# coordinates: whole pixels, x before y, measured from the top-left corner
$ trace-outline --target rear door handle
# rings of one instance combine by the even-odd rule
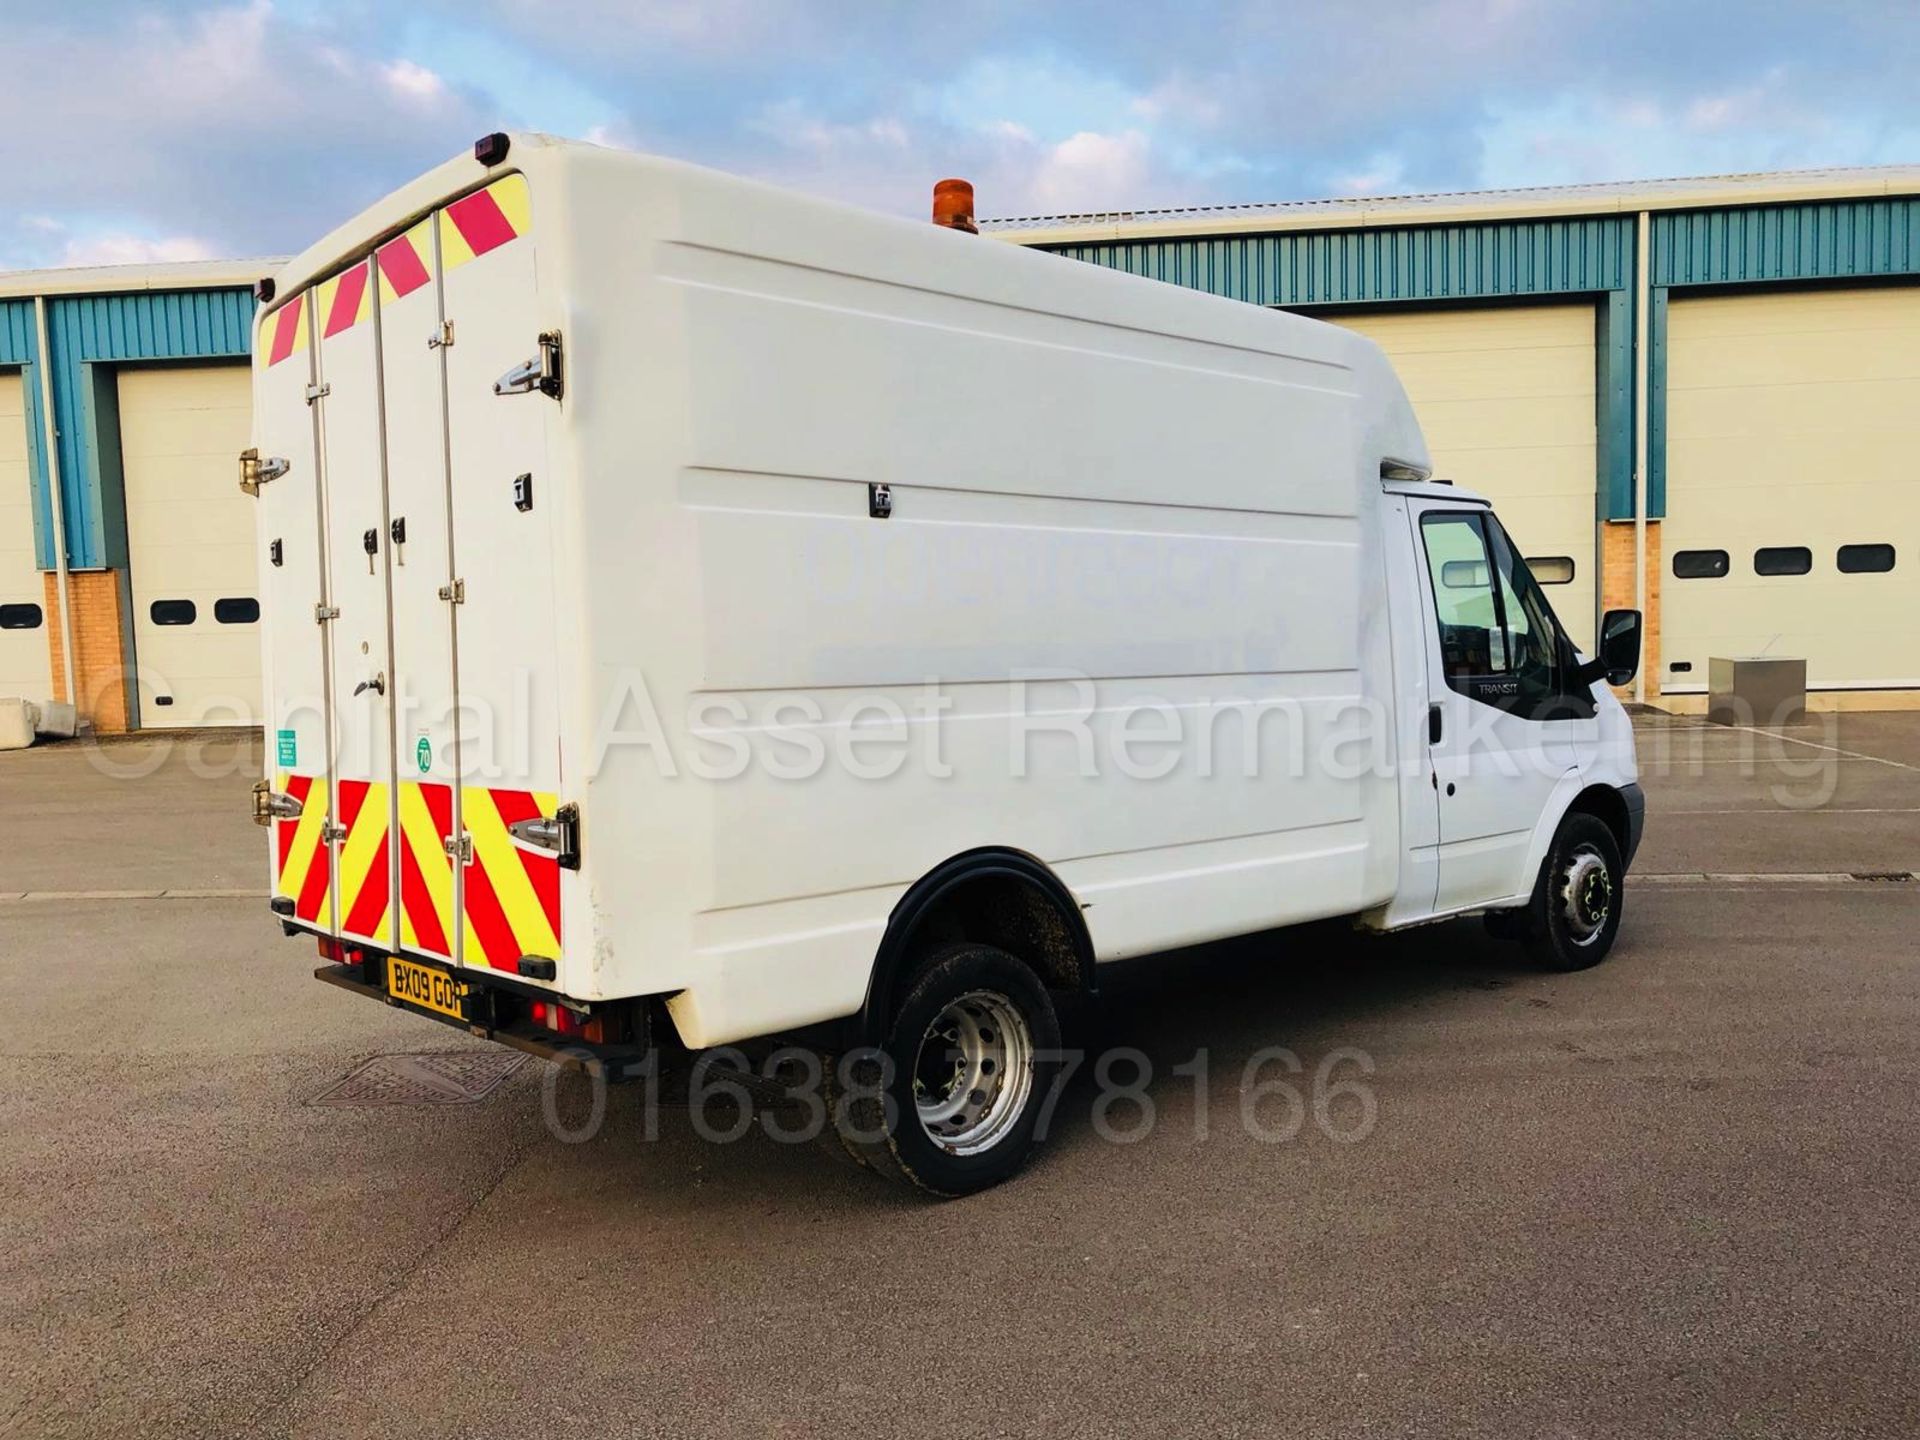
[[[1441,743],[1444,731],[1444,714],[1443,707],[1439,702],[1430,703],[1428,717],[1428,737],[1430,745]]]
[[[357,696],[370,689],[384,696],[386,688],[384,672],[380,672],[370,680],[360,682],[352,693]]]

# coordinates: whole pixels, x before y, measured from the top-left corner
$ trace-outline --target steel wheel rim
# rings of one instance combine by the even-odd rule
[[[912,1081],[914,1106],[923,1132],[944,1151],[959,1155],[976,1154],[991,1148],[1006,1136],[1024,1111],[1033,1083],[1033,1042],[1025,1018],[1008,996],[978,989],[959,996],[944,1006],[925,1030],[915,1057]]]
[[[1563,873],[1559,897],[1560,913],[1574,944],[1580,946],[1591,944],[1604,932],[1613,909],[1614,891],[1612,876],[1604,859],[1594,847],[1583,845],[1572,854]]]

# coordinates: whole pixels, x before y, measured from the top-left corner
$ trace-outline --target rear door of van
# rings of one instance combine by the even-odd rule
[[[444,348],[454,570],[456,588],[458,734],[462,779],[457,807],[464,836],[459,915],[460,962],[539,982],[556,973],[561,957],[560,856],[555,850],[517,838],[513,827],[556,818],[562,786],[551,475],[546,464],[556,401],[534,387],[496,393],[496,381],[541,355],[534,230],[528,184],[516,173],[445,206],[437,219],[443,305],[453,343]]]
[[[300,800],[299,816],[275,821],[274,886],[298,924],[372,948],[547,984],[559,980],[561,856],[538,824],[557,817],[561,787],[553,558],[546,453],[554,402],[538,389],[496,395],[494,381],[540,352],[530,199],[525,178],[513,174],[444,205],[265,320],[256,386],[256,439],[289,455],[288,475],[261,488],[263,531],[282,541],[268,570],[269,741],[273,788]]]
[[[333,849],[328,839],[332,814],[333,769],[328,706],[327,582],[324,485],[318,461],[313,294],[304,292],[290,297],[260,319],[256,335],[253,432],[259,467],[257,532],[261,549],[263,701],[267,782],[296,809],[269,824],[270,889],[276,914],[322,934],[334,933]]]

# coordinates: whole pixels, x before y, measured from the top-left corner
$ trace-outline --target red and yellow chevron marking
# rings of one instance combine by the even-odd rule
[[[449,271],[528,233],[531,227],[530,202],[525,177],[515,174],[504,177],[485,188],[451,203],[438,213],[442,262]]]
[[[370,263],[363,262],[320,283],[313,293],[315,313],[319,320],[323,340],[345,332],[371,315]]]
[[[558,856],[546,851],[525,847],[514,841],[506,827],[518,821],[556,814],[556,795],[504,789],[462,787],[462,823],[472,839],[473,860],[465,873],[463,964],[514,971],[521,956],[560,957],[561,936]]]
[[[382,306],[387,306],[429,284],[433,277],[434,256],[431,228],[433,221],[429,218],[377,249],[375,259],[379,275]]]
[[[263,323],[261,335],[268,366],[276,365],[304,347],[307,339],[309,294],[303,293],[272,313]]]
[[[451,960],[455,913],[454,863],[445,851],[445,841],[452,831],[452,786],[403,780],[400,785],[399,804],[400,877],[401,887],[400,940],[403,949]]]
[[[277,894],[295,900],[295,918],[325,925],[327,920],[331,868],[328,847],[321,842],[327,816],[328,798],[326,783],[311,776],[279,772],[275,788],[302,803],[300,817],[275,821]]]
[[[388,787],[382,783],[342,778],[338,783],[341,827],[347,832],[338,859],[340,926],[342,934],[385,944],[391,937],[391,888],[388,808]]]

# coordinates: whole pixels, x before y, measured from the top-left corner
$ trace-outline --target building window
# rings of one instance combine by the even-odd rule
[[[1525,562],[1538,584],[1547,585],[1571,583],[1575,577],[1575,563],[1572,557],[1560,556],[1530,557]]]
[[[29,630],[39,628],[43,622],[41,606],[31,603],[0,603],[0,630]]]
[[[1687,550],[1676,552],[1672,560],[1672,573],[1676,579],[1720,578],[1728,575],[1730,563],[1728,552],[1717,550]]]
[[[253,624],[258,622],[260,615],[258,599],[248,597],[216,599],[214,614],[215,620],[221,624]]]
[[[157,626],[180,626],[191,625],[197,618],[197,608],[193,601],[183,599],[155,600],[150,606],[150,619]]]
[[[1895,562],[1895,550],[1893,544],[1852,544],[1839,547],[1836,557],[1837,568],[1842,573],[1883,573],[1893,570]]]
[[[1782,546],[1778,547],[1764,547],[1755,551],[1753,560],[1755,573],[1761,576],[1782,576],[1806,574],[1810,571],[1812,562],[1810,548],[1802,546]]]

